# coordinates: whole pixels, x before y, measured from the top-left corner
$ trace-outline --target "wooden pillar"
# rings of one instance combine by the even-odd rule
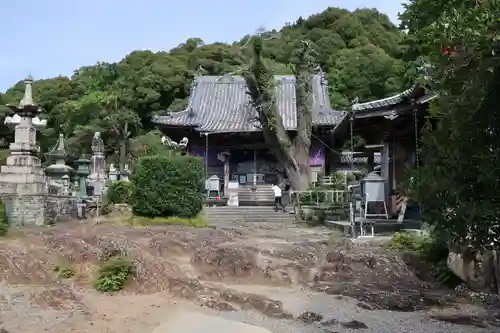
[[[368,150],[367,155],[367,163],[368,173],[374,171],[375,162],[374,159],[374,151],[372,150]]]
[[[390,190],[390,169],[389,165],[390,153],[390,143],[386,141],[384,141],[381,156],[381,176],[385,181],[385,189],[386,199],[389,194]]]
[[[388,202],[390,191],[391,193],[391,189],[390,168],[389,163],[391,146],[389,142],[388,141],[384,141],[384,147],[382,148],[382,152],[380,162],[380,176],[384,179],[385,189],[385,202]]]
[[[228,186],[230,175],[230,154],[229,152],[226,152],[222,153],[224,157],[224,196],[227,196],[228,190]]]

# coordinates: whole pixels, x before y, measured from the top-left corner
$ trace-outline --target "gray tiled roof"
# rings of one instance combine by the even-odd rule
[[[352,109],[354,112],[368,110],[379,109],[388,107],[393,106],[402,102],[407,99],[411,95],[415,88],[413,87],[402,92],[392,96],[383,99],[362,103],[357,103],[352,105]]]
[[[352,111],[356,114],[364,113],[372,111],[391,111],[399,104],[408,100],[417,97],[414,95],[419,95],[416,101],[417,104],[424,104],[429,102],[438,96],[434,93],[426,89],[421,87],[419,83],[415,83],[412,87],[402,92],[392,96],[383,99],[362,103],[357,103],[352,105]]]
[[[240,76],[202,76],[197,78],[186,110],[166,116],[158,116],[153,118],[154,123],[175,126],[194,126],[201,132],[250,132],[259,130],[258,124],[255,120],[255,113],[249,104],[249,99],[244,78]],[[343,119],[344,112],[331,109],[327,92],[327,84],[323,77],[316,75],[313,79],[313,125],[336,125]],[[276,88],[277,107],[287,130],[296,130],[295,77],[291,75],[274,77],[279,81]]]

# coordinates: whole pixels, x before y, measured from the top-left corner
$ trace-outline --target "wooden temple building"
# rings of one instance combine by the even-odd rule
[[[266,189],[262,199],[269,200],[271,184],[276,183],[286,176],[268,148],[255,118],[255,112],[251,107],[244,78],[240,76],[200,76],[195,79],[186,110],[168,115],[155,117],[154,121],[164,133],[174,140],[179,140],[184,137],[189,139],[189,153],[203,157],[205,163],[207,176],[218,175],[225,187],[228,181],[238,182],[241,189],[249,188]],[[313,131],[309,162],[312,168],[312,179],[317,179],[328,167],[328,147],[332,147],[335,142],[334,128],[345,118],[345,112],[331,109],[328,93],[327,83],[322,74],[314,75],[312,84],[313,92]],[[276,88],[277,108],[287,130],[292,133],[296,131],[297,113],[295,103],[295,77],[290,75],[275,76],[277,83]]]
[[[255,118],[255,112],[251,107],[244,78],[239,76],[200,76],[195,78],[187,107],[184,111],[154,117],[154,121],[164,133],[176,142],[185,137],[189,139],[188,151],[192,154],[201,156],[204,160],[207,178],[216,175],[221,179],[222,188],[227,189],[228,182],[238,182],[240,190],[240,201],[245,199],[244,192],[254,193],[253,200],[272,200],[271,184],[278,182],[286,176],[268,148]],[[388,191],[396,188],[397,178],[401,176],[405,163],[411,163],[415,156],[416,142],[415,128],[421,126],[428,101],[434,96],[418,86],[391,97],[371,102],[354,104],[348,112],[331,109],[328,93],[328,84],[321,72],[313,77],[313,128],[309,162],[312,172],[312,179],[315,183],[321,176],[339,170],[349,170],[361,162],[368,165],[368,169],[372,169],[379,163],[382,177],[386,179]],[[297,112],[295,104],[295,77],[290,75],[275,76],[278,83],[276,87],[277,108],[287,130],[293,135],[297,126]],[[369,149],[360,153],[345,152],[339,153],[341,147],[354,135],[363,136]],[[262,191],[261,197],[254,194]]]

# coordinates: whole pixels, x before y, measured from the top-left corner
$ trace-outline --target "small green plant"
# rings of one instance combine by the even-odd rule
[[[396,232],[391,239],[388,245],[388,248],[393,251],[419,251],[422,247],[425,240],[424,237],[416,235],[416,234],[408,232]]]
[[[4,204],[2,200],[0,200],[0,236],[6,236],[8,232],[9,227],[6,218],[5,213],[5,209]]]
[[[55,272],[57,272],[59,277],[64,279],[68,279],[73,277],[76,273],[75,269],[72,266],[68,265],[57,265],[54,269]]]
[[[6,236],[8,232],[8,225],[4,223],[0,223],[0,237]]]
[[[112,292],[122,290],[128,278],[132,272],[133,265],[131,261],[125,258],[119,257],[114,257],[106,261],[99,267],[96,278],[94,282],[94,286],[97,291],[104,292]]]

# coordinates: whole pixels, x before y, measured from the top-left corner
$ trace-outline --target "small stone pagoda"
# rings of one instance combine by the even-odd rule
[[[32,95],[32,86],[33,80],[29,77],[25,82],[25,90],[23,98],[18,106],[12,105],[7,105],[12,111],[11,118],[20,120],[15,126],[15,141],[9,145],[10,153],[6,161],[6,165],[1,166],[0,173],[0,194],[5,204],[7,219],[9,224],[14,225],[21,225],[30,224],[43,225],[44,221],[44,212],[46,188],[46,179],[44,171],[41,166],[41,161],[36,155],[38,151],[38,147],[36,143],[36,128],[33,122],[33,118],[38,118],[41,109],[35,104]]]
[[[71,167],[67,165],[65,160],[67,155],[64,141],[64,137],[61,133],[57,142],[53,149],[45,155],[56,163],[49,165],[46,169],[45,167],[45,172],[48,178],[49,192],[51,191],[51,187],[57,190],[55,194],[63,194],[68,195],[67,191],[69,187],[69,176],[75,171]]]

